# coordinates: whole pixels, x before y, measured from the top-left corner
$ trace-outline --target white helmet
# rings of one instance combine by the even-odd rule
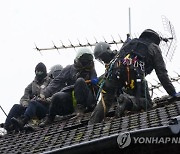
[[[74,60],[74,65],[76,69],[82,69],[91,70],[94,66],[93,58],[93,54],[90,49],[89,49],[85,47],[81,47],[83,48],[79,48],[79,49]]]
[[[93,56],[93,54],[89,48],[83,47],[81,48],[79,48],[76,55],[75,60],[77,61],[81,56],[85,54],[89,54]]]

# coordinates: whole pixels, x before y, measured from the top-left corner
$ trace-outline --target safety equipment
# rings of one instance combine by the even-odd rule
[[[93,69],[94,68],[93,55],[93,54],[90,49],[83,47],[84,48],[80,48],[78,51],[74,60],[74,65],[77,70],[84,70],[89,71]]]
[[[153,30],[151,29],[148,29],[144,30],[141,34],[139,38],[149,39],[150,40],[157,45],[159,45],[161,40],[159,34]]]
[[[114,56],[115,56],[116,52],[113,51],[109,48],[111,47],[110,44],[104,42],[101,42],[97,43],[94,49],[94,53],[95,59],[99,60],[102,64],[103,62],[107,64],[111,61]]]
[[[93,57],[93,54],[89,48],[85,48],[85,47],[81,48],[77,52],[75,59],[77,61],[81,56],[84,55],[85,53],[90,55],[92,55],[92,57]],[[93,59],[93,58],[92,59]]]
[[[51,78],[54,78],[59,75],[59,74],[63,68],[62,65],[58,64],[56,65],[55,65],[50,68],[50,72],[48,73]]]

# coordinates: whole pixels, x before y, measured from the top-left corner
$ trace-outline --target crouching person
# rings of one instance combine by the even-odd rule
[[[51,105],[50,106],[49,113],[46,118],[45,121],[40,124],[40,127],[43,127],[53,122],[55,118],[56,115],[67,115],[73,113],[74,111],[76,112],[76,116],[80,116],[81,115],[85,112],[93,110],[96,104],[96,97],[95,95],[97,87],[95,85],[97,81],[97,76],[96,72],[94,68],[93,55],[91,51],[87,48],[80,48],[77,53],[75,60],[74,59],[74,64],[66,66],[61,72],[58,77],[55,78],[48,87],[44,90],[44,94],[40,96],[43,100],[44,99],[52,95]]]
[[[134,111],[139,111],[142,109],[147,110],[152,107],[152,101],[149,94],[148,87],[147,83],[145,79],[145,72],[144,67],[139,67],[140,66],[132,63],[133,62],[140,63],[144,66],[144,61],[140,62],[141,58],[138,54],[134,54],[129,53],[129,49],[127,54],[123,54],[122,50],[115,55],[114,55],[112,50],[110,49],[110,45],[103,42],[99,42],[95,47],[94,52],[95,58],[105,63],[106,67],[106,71],[104,75],[104,80],[103,85],[100,86],[104,89],[100,89],[102,96],[100,101],[93,112],[89,121],[89,124],[92,124],[102,122],[113,103],[117,101],[118,103],[115,115],[119,117],[123,115],[125,110]],[[103,90],[105,91],[103,94]]]

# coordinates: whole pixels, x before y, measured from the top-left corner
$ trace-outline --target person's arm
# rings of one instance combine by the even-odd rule
[[[31,83],[25,88],[24,93],[25,94],[21,97],[20,102],[21,105],[27,107],[30,100],[32,96],[32,83]]]
[[[59,91],[64,87],[65,87],[65,84],[68,79],[69,73],[69,68],[71,67],[65,67],[56,78],[53,79],[49,84],[43,91],[42,93],[45,97],[46,98],[50,97],[55,93]]]
[[[166,91],[169,95],[173,96],[176,92],[174,87],[168,76],[168,72],[161,53],[161,49],[157,46],[155,46],[155,45],[151,47],[153,54],[153,62],[155,71],[159,80]]]

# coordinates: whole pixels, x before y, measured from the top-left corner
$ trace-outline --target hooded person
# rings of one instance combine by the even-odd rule
[[[45,65],[41,62],[36,65],[35,70],[36,77],[35,77],[38,83],[44,82],[43,81],[47,75],[47,70]]]
[[[63,69],[62,65],[58,64],[55,65],[50,68],[50,72],[47,74],[53,79],[60,74],[61,70]]]
[[[48,124],[52,123],[54,120],[56,115],[64,115],[71,114],[75,111],[77,115],[80,115],[91,110],[95,108],[96,102],[95,90],[97,88],[95,85],[97,80],[97,75],[94,67],[93,54],[90,49],[86,48],[79,48],[79,49],[74,60],[74,64],[66,66],[66,67],[62,69],[61,73],[52,81],[50,85],[46,88],[41,96],[42,99],[52,96],[52,100],[48,115],[45,120],[40,126],[43,127]]]
[[[46,116],[46,115],[48,111],[49,102],[47,101],[39,101],[38,98],[43,89],[47,87],[47,86],[50,82],[52,80],[47,74],[46,66],[41,62],[37,64],[35,68],[35,77],[33,81],[25,88],[24,94],[21,98],[20,100],[20,104],[14,104],[9,113],[7,117],[4,125],[5,129],[9,132],[13,131],[15,129],[22,129],[27,122],[35,116],[40,119]]]

